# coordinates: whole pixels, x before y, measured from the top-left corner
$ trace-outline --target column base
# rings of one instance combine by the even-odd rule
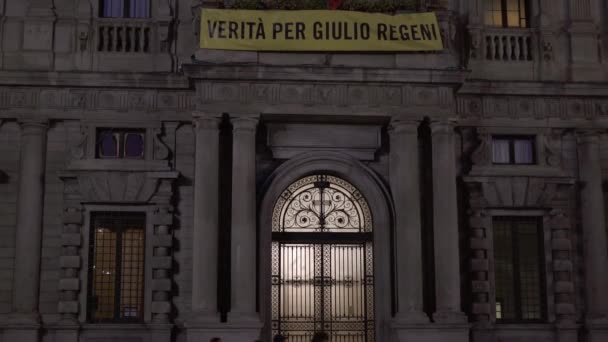
[[[436,323],[422,324],[405,324],[394,322],[392,326],[397,342],[469,342],[469,330],[470,326],[467,324],[440,324]]]
[[[393,320],[394,324],[398,325],[401,324],[427,324],[430,322],[428,317],[425,312],[419,311],[410,311],[412,312],[398,313]]]
[[[458,311],[438,311],[433,314],[433,321],[440,324],[467,324],[468,320],[467,316],[462,312]]]
[[[587,342],[603,342],[608,341],[608,319],[603,318],[601,319],[593,320],[589,320],[586,322],[585,333],[586,337],[584,341]]]

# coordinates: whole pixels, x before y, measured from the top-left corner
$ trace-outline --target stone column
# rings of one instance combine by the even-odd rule
[[[391,122],[390,133],[390,184],[393,201],[395,208],[395,230],[394,243],[396,250],[397,293],[398,301],[396,316],[396,321],[400,323],[428,323],[428,318],[423,311],[423,282],[420,193],[419,159],[418,142],[418,122],[413,120],[404,120],[396,119]]]
[[[40,319],[38,309],[39,295],[43,209],[46,150],[48,123],[43,120],[29,120],[20,122],[21,128],[21,147],[19,177],[15,250],[15,263],[13,283],[13,305],[9,325],[21,327],[13,331],[9,329],[4,338],[8,340],[35,341],[38,337],[38,331]]]
[[[585,270],[586,319],[591,322],[599,320],[606,321],[608,312],[608,280],[607,276],[608,262],[604,199],[602,185],[602,180],[599,145],[599,137],[596,131],[588,131],[580,133],[578,139],[579,161],[579,176],[582,183],[580,195],[581,203],[581,215],[583,235],[583,247]]]
[[[229,321],[238,323],[243,322],[260,322],[259,316],[256,312],[256,224],[257,220],[256,209],[256,179],[255,175],[256,169],[255,163],[256,155],[256,129],[258,122],[258,114],[249,116],[236,116],[231,119],[233,130],[233,155],[232,178],[232,223],[231,246],[231,310],[229,316]]]
[[[461,311],[460,264],[458,218],[455,150],[454,141],[454,127],[451,122],[444,120],[431,123],[432,138],[433,206],[434,230],[435,281],[436,285],[436,311],[433,315],[434,321],[438,323],[466,323],[466,317]]]
[[[219,315],[217,311],[217,276],[218,254],[218,238],[219,158],[219,131],[220,117],[201,113],[195,113],[194,126],[196,137],[194,188],[192,256],[193,269],[192,288],[192,310],[194,314],[193,322],[219,323]]]

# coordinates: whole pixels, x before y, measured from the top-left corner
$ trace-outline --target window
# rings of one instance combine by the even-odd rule
[[[143,320],[144,280],[145,219],[144,213],[115,213],[100,212],[92,214],[90,235],[89,256],[89,273],[87,311],[88,321],[97,323],[110,322],[138,322]]]
[[[126,158],[127,159],[143,159],[144,157],[145,135],[144,130],[134,129],[122,129],[100,128],[97,133],[97,158],[106,159]]]
[[[108,18],[146,18],[150,17],[150,0],[102,0],[100,8],[100,16]]]
[[[485,23],[490,26],[505,27],[517,27],[524,28],[529,26],[528,19],[528,2],[525,0],[485,0]]]
[[[535,164],[535,137],[531,136],[492,136],[492,148],[493,164],[507,164],[528,165]]]
[[[501,322],[539,322],[545,318],[544,302],[545,298],[542,258],[543,254],[542,237],[539,217],[494,217],[493,225],[495,285],[496,297],[496,321]]]

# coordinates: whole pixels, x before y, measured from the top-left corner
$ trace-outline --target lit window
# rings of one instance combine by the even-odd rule
[[[505,164],[528,165],[536,164],[535,155],[535,138],[532,136],[492,136],[492,159],[494,164]]]
[[[150,0],[101,0],[101,16],[108,18],[146,18],[150,17]]]
[[[494,258],[496,302],[495,310],[497,322],[515,322],[524,321],[535,322],[542,321],[545,317],[544,303],[545,297],[542,270],[543,241],[538,218],[522,217],[495,217],[493,221]]]
[[[145,236],[145,221],[144,214],[138,213],[94,213],[91,222],[89,261],[89,282],[87,310],[89,322],[118,322],[141,321],[143,316],[144,260]]]
[[[528,19],[528,5],[526,0],[485,0],[485,23],[490,26],[505,27],[519,27],[524,28],[529,26]]]
[[[127,158],[128,159],[144,159],[145,135],[143,130],[134,130],[108,129],[104,128],[99,130],[97,136],[97,157],[103,159]]]

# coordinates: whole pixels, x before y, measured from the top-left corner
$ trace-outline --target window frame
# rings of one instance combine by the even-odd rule
[[[499,28],[524,29],[530,28],[530,18],[531,8],[530,1],[526,0],[517,0],[519,4],[518,17],[519,26],[509,26],[508,19],[508,12],[507,0],[500,0],[501,25],[495,25],[493,22],[491,23],[486,22],[485,25],[487,26]],[[494,0],[486,0],[484,3],[484,22],[487,13],[490,12],[497,12],[492,9],[487,7],[491,6],[488,2]],[[525,24],[523,27],[521,24],[522,20],[523,20]],[[522,9],[525,15],[522,18]],[[521,5],[523,1],[523,7]]]
[[[151,322],[152,287],[150,286],[152,283],[152,250],[153,225],[150,218],[152,217],[154,210],[154,206],[146,205],[97,205],[89,204],[84,206],[83,245],[81,249],[82,265],[79,276],[82,284],[82,290],[79,295],[80,310],[79,313],[79,322],[91,325],[109,325],[113,324],[128,325],[134,325],[143,324]],[[111,212],[116,214],[125,213],[143,213],[145,219],[144,230],[144,284],[143,315],[142,319],[135,321],[92,322],[88,320],[89,276],[89,263],[92,262],[89,258],[89,252],[91,232],[93,228],[92,214],[96,212]]]
[[[553,301],[553,295],[551,287],[548,285],[552,282],[547,265],[551,261],[550,248],[545,240],[546,228],[543,223],[544,219],[544,212],[539,210],[520,212],[498,210],[491,213],[492,228],[490,229],[491,239],[491,252],[488,256],[490,263],[490,271],[489,280],[491,284],[491,310],[492,318],[494,322],[501,325],[516,324],[543,324],[547,323],[552,319]],[[537,229],[539,249],[538,253],[540,302],[540,319],[523,319],[521,301],[521,289],[515,291],[515,303],[516,319],[498,319],[496,315],[496,275],[494,233],[494,223],[498,219],[507,219],[511,225],[512,230],[515,221],[536,220],[537,224]],[[514,272],[513,281],[515,288],[519,288],[520,271]],[[513,269],[519,269],[518,265],[513,265]]]
[[[537,137],[535,135],[521,134],[523,135],[511,134],[491,134],[491,147],[492,151],[491,160],[492,165],[499,166],[509,165],[518,166],[525,166],[538,165]],[[515,140],[529,140],[532,144],[532,163],[515,163]],[[509,162],[503,163],[495,162],[494,159],[493,149],[495,140],[508,140],[509,144]]]
[[[130,9],[130,5],[131,1],[138,1],[136,0],[124,0],[122,14],[120,17],[106,17],[104,14],[105,2],[108,0],[99,0],[98,5],[99,5],[98,12],[98,17],[105,19],[152,19],[152,5],[154,1],[148,0],[148,12],[147,16],[143,17],[135,17],[131,16]]]
[[[148,136],[145,128],[119,127],[97,127],[95,135],[95,159],[114,160],[146,160],[147,156],[146,155],[147,149],[146,147]],[[118,146],[117,156],[102,156],[99,146],[101,142],[101,135],[106,132],[118,135],[117,148]],[[129,134],[139,134],[143,136],[142,149],[142,155],[138,157],[132,157],[126,156],[126,136]]]

